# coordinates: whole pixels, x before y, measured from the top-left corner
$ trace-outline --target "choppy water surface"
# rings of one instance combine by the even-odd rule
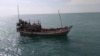
[[[77,14],[76,13],[72,14],[62,14],[63,25],[72,25],[74,26],[70,32],[69,32],[68,36],[55,36],[51,37],[47,36],[43,37],[39,36],[35,37],[26,37],[20,36],[18,32],[16,32],[16,24],[18,20],[16,16],[14,16],[6,18],[0,18],[0,56],[100,56],[100,26],[100,13],[81,13]],[[40,20],[43,27],[45,28],[60,27],[60,23],[59,18],[57,14],[46,14],[42,15],[21,15],[20,17],[25,20],[29,21],[29,18],[31,22],[33,22],[39,20]]]

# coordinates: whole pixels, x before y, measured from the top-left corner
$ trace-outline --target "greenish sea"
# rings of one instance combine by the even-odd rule
[[[68,26],[73,25],[73,27],[69,33],[68,36],[47,36],[43,37],[39,36],[33,37],[26,37],[20,36],[20,35],[16,30],[16,24],[18,21],[17,16],[13,16],[5,18],[0,18],[0,56],[100,56],[100,13],[64,13],[66,14],[61,14],[62,19],[63,23],[64,26]],[[31,23],[40,20],[43,28],[50,28],[61,27],[59,18],[58,14],[29,14],[27,15],[20,15],[20,18],[24,20],[29,21],[29,19]]]

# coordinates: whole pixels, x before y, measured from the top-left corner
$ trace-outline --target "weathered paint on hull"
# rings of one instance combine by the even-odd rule
[[[38,34],[30,33],[20,32],[20,35],[23,36],[63,36],[68,34],[70,30],[67,31],[63,32],[62,32],[51,34]]]

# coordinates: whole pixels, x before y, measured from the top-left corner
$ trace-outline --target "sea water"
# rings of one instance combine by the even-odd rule
[[[16,24],[18,21],[17,16],[13,16],[5,18],[0,18],[0,56],[100,56],[100,13],[64,13],[66,14],[61,14],[62,22],[63,22],[63,26],[68,26],[73,25],[73,27],[67,36],[51,36],[53,37],[47,36],[42,37],[40,36],[32,37],[28,37],[20,36],[20,35],[16,30]],[[20,15],[20,18],[29,22],[30,21],[32,23],[38,21],[38,20],[41,21],[41,24],[43,28],[52,28],[61,27],[61,24],[59,19],[59,15],[57,14],[29,14],[27,15]]]

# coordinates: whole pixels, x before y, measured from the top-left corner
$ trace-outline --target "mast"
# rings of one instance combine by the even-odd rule
[[[18,15],[18,19],[20,19],[19,16],[19,6],[17,4],[17,9]]]
[[[61,16],[59,11],[58,9],[58,13],[61,24],[61,27],[63,27]]]

